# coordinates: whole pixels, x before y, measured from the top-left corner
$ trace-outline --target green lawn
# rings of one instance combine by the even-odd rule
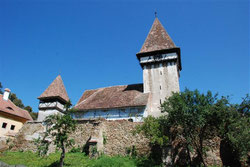
[[[64,165],[64,166],[79,167],[129,167],[144,166],[148,166],[149,164],[145,165],[143,160],[135,159],[127,157],[122,157],[116,156],[114,157],[102,156],[97,159],[91,159],[83,154],[84,153],[67,153],[65,158]],[[58,162],[60,158],[60,153],[55,153],[51,154],[48,156],[43,158],[38,156],[37,154],[30,152],[3,152],[5,153],[0,153],[0,161],[2,161],[10,165],[15,165],[19,164],[28,166],[29,167],[56,167]]]

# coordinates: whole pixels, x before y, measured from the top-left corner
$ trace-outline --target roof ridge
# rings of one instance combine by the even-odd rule
[[[102,89],[106,88],[115,87],[122,86],[135,85],[144,84],[142,83],[137,83],[135,84],[120,85],[116,85],[112,86],[102,87],[94,89],[88,89],[84,91],[89,91]]]
[[[73,107],[75,107],[88,100],[90,97],[104,89],[105,88],[98,88],[100,89],[96,89],[98,90],[92,94],[84,100],[79,103],[78,103]]]

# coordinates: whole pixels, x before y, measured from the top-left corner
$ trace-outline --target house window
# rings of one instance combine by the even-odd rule
[[[9,129],[14,130],[15,129],[15,125],[11,125],[11,128]]]
[[[2,125],[2,128],[6,128],[7,127],[7,123],[4,122]]]

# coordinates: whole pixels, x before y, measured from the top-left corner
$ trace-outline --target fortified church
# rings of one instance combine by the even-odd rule
[[[156,117],[161,115],[160,106],[166,97],[170,97],[172,92],[179,92],[179,82],[180,72],[182,68],[181,65],[180,48],[176,46],[162,25],[157,17],[156,17],[145,41],[140,51],[136,55],[137,58],[143,71],[143,84],[134,84],[128,85],[107,87],[85,91],[74,107],[77,111],[71,116],[76,119],[88,119],[103,118],[111,120],[127,119],[136,122],[142,121],[142,118],[151,115]],[[60,74],[38,98],[40,100],[39,109],[38,121],[43,121],[46,116],[58,113],[63,113],[65,105],[69,99]]]

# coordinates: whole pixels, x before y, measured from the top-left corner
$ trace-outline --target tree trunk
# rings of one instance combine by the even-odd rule
[[[65,150],[64,146],[60,149],[62,149],[61,157],[60,158],[60,162],[59,166],[62,167],[63,167],[63,163],[65,156]]]
[[[202,162],[204,166],[205,167],[206,167],[206,166],[203,155],[203,132],[199,140],[200,144],[199,145],[200,148],[198,148],[198,155]]]
[[[187,151],[189,160],[189,165],[192,166],[191,154],[189,149],[187,145],[186,147]]]

